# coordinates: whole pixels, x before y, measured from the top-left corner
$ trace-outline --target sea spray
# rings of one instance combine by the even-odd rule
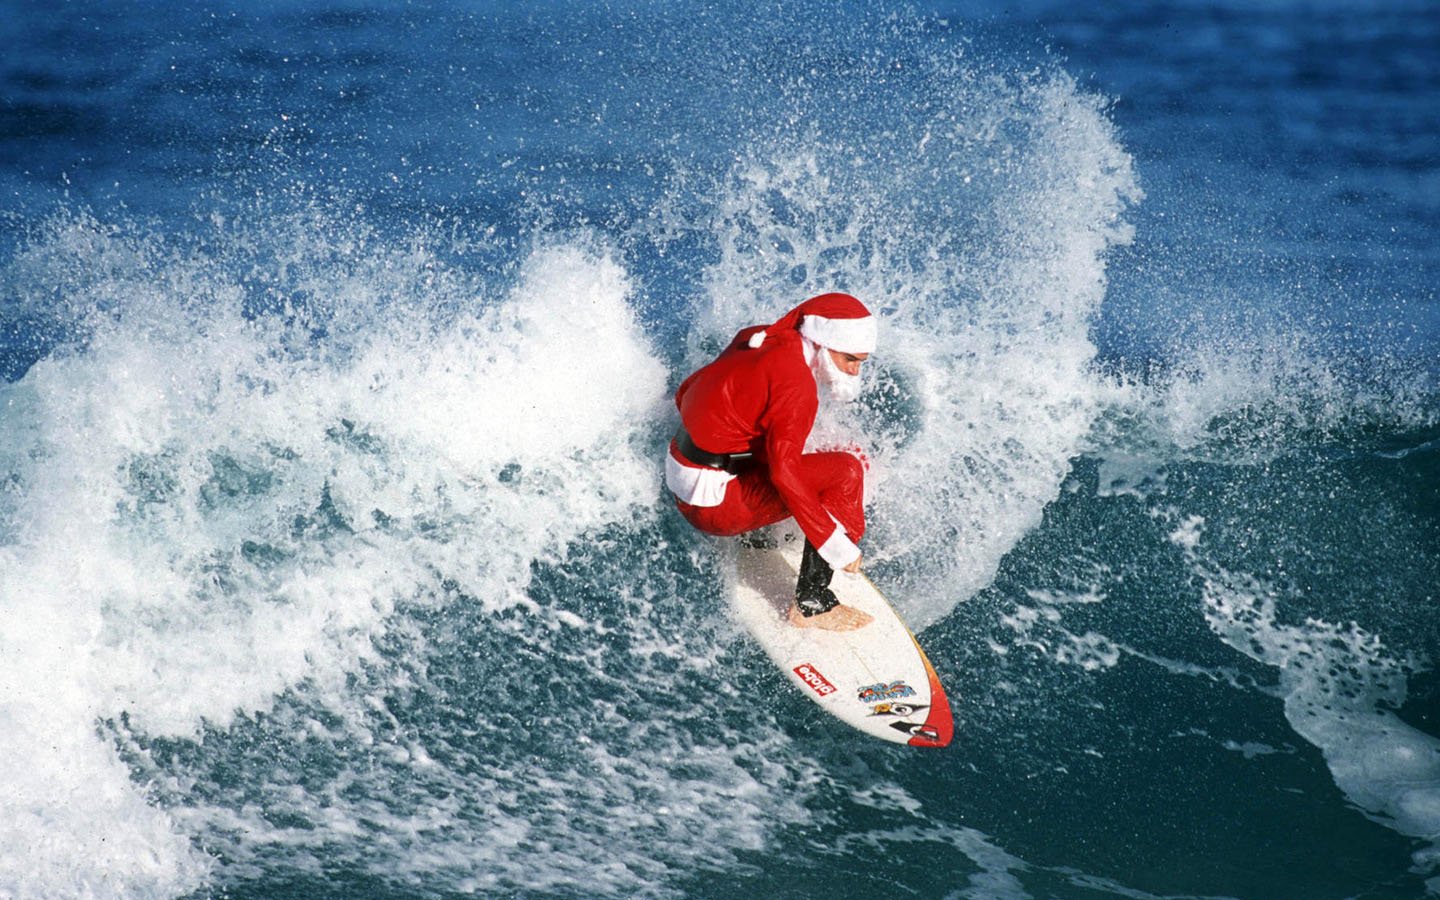
[[[653,464],[632,438],[647,431],[662,397],[664,369],[651,358],[626,306],[629,285],[623,271],[601,251],[556,243],[537,248],[504,300],[484,301],[442,325],[379,311],[368,333],[344,321],[345,341],[297,355],[286,339],[295,314],[246,316],[226,262],[160,251],[129,253],[100,280],[51,246],[30,255],[53,264],[24,277],[37,291],[63,284],[75,293],[77,345],[33,365],[25,378],[4,388],[8,528],[2,554],[8,768],[21,773],[12,848],[3,882],[17,893],[81,890],[165,895],[194,888],[210,864],[145,796],[96,730],[96,721],[123,720],[126,731],[188,739],[269,710],[283,691],[304,683],[323,696],[341,693],[356,668],[372,664],[397,603],[443,603],[458,591],[489,610],[523,601],[531,560],[560,553],[570,538],[657,498]],[[295,283],[340,309],[350,284],[342,271],[313,265],[292,272]],[[407,254],[387,259],[389,267],[433,268],[436,261]],[[430,297],[393,296],[378,309],[426,305]],[[77,238],[68,224],[50,238],[63,244]],[[83,238],[106,247],[107,228]],[[573,415],[575,398],[585,398],[586,415]]]
[[[911,80],[933,93],[932,103],[879,111],[862,129],[848,107],[805,110],[821,122],[805,143],[789,135],[751,147],[722,182],[713,229],[721,256],[708,270],[689,359],[698,362],[744,324],[768,322],[810,293],[836,289],[858,294],[881,318],[881,345],[866,368],[871,390],[854,409],[824,413],[812,445],[858,443],[871,459],[871,530],[866,547],[877,573],[917,629],[937,619],[990,580],[1000,560],[1039,520],[1091,428],[1107,387],[1094,368],[1089,329],[1104,294],[1106,253],[1131,238],[1123,211],[1141,196],[1130,161],[1104,115],[1104,104],[1059,72],[1013,79],[979,75],[958,57],[939,53],[892,77]]]

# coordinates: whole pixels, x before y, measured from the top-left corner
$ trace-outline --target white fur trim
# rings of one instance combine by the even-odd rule
[[[724,500],[728,483],[736,478],[734,474],[713,468],[689,466],[677,459],[673,453],[666,453],[665,480],[667,486],[680,501],[696,507],[712,507],[720,505]]]
[[[825,542],[817,548],[819,555],[836,570],[842,569],[860,557],[861,553],[857,545],[849,539],[844,529],[837,523],[836,528]]]
[[[802,335],[819,345],[844,353],[864,354],[873,353],[877,343],[877,324],[874,316],[866,316],[861,318],[833,319],[808,314],[802,318],[799,330]]]
[[[748,340],[748,346],[752,349],[757,349],[761,347],[767,336],[767,332],[763,330],[752,335]]]

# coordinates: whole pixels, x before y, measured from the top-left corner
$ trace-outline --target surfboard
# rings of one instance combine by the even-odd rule
[[[945,747],[953,735],[953,721],[946,693],[930,661],[898,614],[866,575],[837,571],[830,587],[842,603],[861,609],[875,618],[870,624],[851,632],[835,632],[813,627],[797,628],[788,622],[804,541],[794,533],[765,541],[766,546],[737,541],[733,601],[737,616],[771,659],[805,695],[835,717],[875,738],[918,747]]]

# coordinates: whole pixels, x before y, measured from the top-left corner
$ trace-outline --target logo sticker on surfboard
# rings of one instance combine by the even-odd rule
[[[868,704],[914,696],[917,692],[902,680],[898,680],[888,683],[882,682],[859,688],[857,698],[860,702]]]
[[[939,730],[930,725],[905,722],[892,722],[890,727],[912,737],[938,743],[940,739]]]
[[[834,693],[837,689],[811,665],[806,662],[792,669],[798,677],[821,697]]]

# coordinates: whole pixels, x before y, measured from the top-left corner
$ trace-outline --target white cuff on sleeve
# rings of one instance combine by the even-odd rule
[[[817,550],[820,556],[835,569],[842,569],[860,557],[861,553],[857,545],[849,539],[844,529],[837,524],[832,534]]]

